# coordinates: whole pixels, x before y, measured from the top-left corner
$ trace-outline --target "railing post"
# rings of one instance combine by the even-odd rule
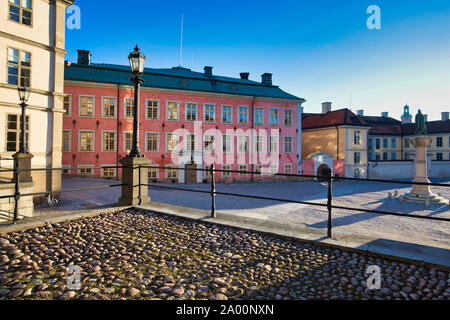
[[[16,224],[18,220],[18,210],[20,195],[20,187],[19,183],[20,173],[20,168],[19,161],[17,158],[14,162],[14,171],[15,191],[15,196],[14,194],[15,203],[13,220],[13,224]]]
[[[328,180],[328,199],[327,203],[328,215],[327,236],[329,238],[333,237],[332,236],[332,170],[329,168],[327,172],[328,172],[327,178]]]
[[[211,196],[212,200],[211,207],[211,218],[216,218],[216,211],[215,198],[216,194],[215,185],[215,175],[214,164],[211,164],[210,170],[211,176]]]

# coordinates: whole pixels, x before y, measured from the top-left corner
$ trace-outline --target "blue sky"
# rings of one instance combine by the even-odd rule
[[[92,50],[92,62],[127,64],[128,53],[138,44],[147,56],[147,67],[164,68],[179,65],[181,15],[184,14],[183,66],[201,72],[205,65],[213,66],[215,74],[236,77],[242,72],[249,72],[252,80],[260,81],[260,75],[266,72],[273,73],[273,82],[286,91],[306,99],[305,112],[321,112],[321,102],[332,101],[334,109],[348,107],[353,110],[364,109],[366,115],[378,115],[385,110],[397,118],[401,115],[403,106],[407,103],[415,114],[419,108],[432,119],[439,120],[441,111],[450,111],[450,0],[383,1],[369,0],[325,0],[321,1],[289,0],[270,1],[238,0],[219,1],[215,0],[165,1],[143,0],[130,1],[108,0],[77,0],[75,4],[81,8],[81,30],[66,30],[66,47],[69,52],[65,59],[76,61],[76,49]],[[369,30],[366,25],[368,5],[377,4],[381,10],[381,30]]]

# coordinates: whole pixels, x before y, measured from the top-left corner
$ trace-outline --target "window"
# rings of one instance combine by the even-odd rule
[[[231,165],[222,165],[221,169],[225,171],[222,171],[222,177],[231,177]]]
[[[443,153],[437,153],[436,156],[436,160],[438,161],[442,161],[443,159]]]
[[[64,98],[63,107],[65,111],[65,116],[69,116],[71,115],[72,103],[72,95],[66,95]]]
[[[186,143],[187,151],[195,151],[195,134],[189,134],[185,137],[187,138]]]
[[[103,132],[102,135],[102,151],[105,152],[111,152],[116,151],[116,132]]]
[[[374,141],[376,142],[375,145],[376,143],[375,149],[379,150],[380,148],[380,139],[378,138]]]
[[[279,169],[278,166],[279,165],[274,164],[276,165],[270,165],[270,173],[273,174],[277,174]]]
[[[82,175],[91,175],[93,174],[93,170],[91,166],[80,166],[82,165],[78,166],[78,173]]]
[[[132,132],[124,132],[124,152],[130,152],[132,148],[132,140],[133,136]]]
[[[360,169],[358,168],[354,170],[354,178],[359,179],[360,177]]]
[[[134,98],[125,98],[125,107],[124,118],[127,119],[132,119],[134,115]]]
[[[79,146],[80,152],[93,152],[94,150],[94,132],[92,131],[80,131],[79,134]]]
[[[232,151],[232,136],[228,135],[222,135],[222,149],[224,153],[231,153]]]
[[[115,118],[116,116],[115,109],[116,111],[116,98],[104,97],[103,100],[103,109],[102,107],[103,112],[102,117],[107,118]]]
[[[354,155],[354,164],[359,164],[360,162],[360,154],[359,152],[355,152]]]
[[[262,172],[262,165],[260,164],[256,164],[255,167],[255,169],[254,169],[256,173],[261,174]]]
[[[107,168],[102,168],[102,176],[105,177],[115,177],[115,168],[109,168],[105,167]]]
[[[279,110],[277,109],[271,109],[269,110],[270,118],[270,125],[278,125],[279,123]]]
[[[385,152],[383,154],[383,160],[388,160],[388,154],[389,153]]]
[[[373,140],[374,139],[370,138],[368,140],[368,149],[373,149]]]
[[[204,121],[207,122],[215,122],[215,105],[207,104],[205,104],[204,107]]]
[[[388,148],[388,139],[384,138],[383,141],[383,148]]]
[[[71,173],[70,167],[71,168],[69,165],[63,165],[62,168],[63,168],[62,173],[63,175],[67,175]]]
[[[290,109],[286,109],[288,110],[284,110],[284,126],[288,127],[292,126],[293,120],[293,111]]]
[[[239,141],[239,152],[241,153],[245,153],[249,152],[249,137],[247,136],[240,136],[238,137]]]
[[[32,0],[9,0],[9,20],[11,20],[28,26],[32,26]]]
[[[148,168],[148,178],[149,180],[153,180],[153,181],[157,179],[158,179],[159,175],[158,168]]]
[[[222,106],[222,122],[225,123],[232,123],[232,106]]]
[[[279,136],[269,136],[269,152],[272,153],[278,153],[279,151],[278,144],[279,140]]]
[[[264,136],[256,136],[255,139],[255,152],[260,153],[264,152]]]
[[[409,148],[410,146],[410,144],[409,139],[405,138],[404,142],[404,146],[405,148]]]
[[[12,48],[8,48],[7,69],[7,78],[8,84],[16,86],[21,86],[30,87],[31,61],[31,53],[17,49]]]
[[[436,147],[443,147],[443,137],[437,137],[436,140]]]
[[[71,131],[69,130],[63,130],[63,146],[62,144],[63,150],[61,151],[66,152],[71,152]]]
[[[146,119],[149,120],[155,120],[159,119],[159,101],[153,100],[147,100],[146,105]]]
[[[146,152],[158,152],[159,150],[159,133],[148,133],[147,131],[146,136]]]
[[[284,142],[283,144],[284,148],[284,152],[287,153],[291,153],[293,151],[292,148],[292,137],[284,137]]]
[[[391,141],[391,148],[395,149],[396,147],[397,141],[394,137]]]
[[[354,134],[354,144],[356,145],[360,145],[360,131],[355,131]]]
[[[396,152],[392,152],[391,155],[391,160],[396,160],[397,159],[396,154]]]
[[[380,160],[380,154],[381,153],[377,152],[375,154],[375,160]]]
[[[211,135],[205,135],[204,140],[204,148],[205,152],[209,152],[210,153],[215,152],[215,136]]]
[[[178,151],[178,135],[176,134],[169,133],[166,135],[167,139],[167,144],[166,146],[167,152]]]
[[[247,165],[239,165],[239,176],[247,176],[246,170],[247,171],[248,171],[247,169]]]
[[[239,124],[248,124],[248,107],[239,107]]]
[[[254,123],[257,124],[263,124],[264,122],[264,108],[255,108]]]
[[[94,97],[90,96],[80,96],[80,105],[79,116],[86,117],[93,117],[94,115]]]
[[[176,166],[167,166],[166,173],[168,179],[177,179],[178,177],[178,171]]]
[[[189,103],[187,103],[186,108],[186,121],[196,121],[197,119],[197,104]]]
[[[286,164],[284,166],[284,173],[287,174],[292,174],[292,164],[290,163]]]
[[[170,121],[178,121],[179,119],[179,103],[177,102],[167,102],[167,120]]]
[[[7,114],[6,137],[6,152],[15,152],[19,150],[20,144],[20,126],[21,118],[19,115],[11,114]],[[28,150],[29,142],[29,131],[30,121],[29,116],[26,116],[25,131],[25,146]]]

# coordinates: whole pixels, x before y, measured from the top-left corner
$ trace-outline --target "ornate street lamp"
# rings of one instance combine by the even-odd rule
[[[21,116],[20,137],[20,144],[18,153],[22,153],[24,154],[28,153],[28,152],[25,141],[26,116],[25,113],[27,105],[27,102],[29,98],[30,94],[30,87],[19,87],[18,89],[19,97],[21,101],[20,105],[21,107]]]
[[[140,151],[139,146],[139,92],[140,86],[143,81],[141,77],[144,71],[144,66],[146,58],[144,54],[140,52],[140,50],[137,45],[132,53],[131,52],[128,58],[130,63],[131,70],[133,75],[129,79],[134,83],[135,87],[134,107],[133,118],[133,133],[132,148],[130,152],[129,157],[143,157]]]

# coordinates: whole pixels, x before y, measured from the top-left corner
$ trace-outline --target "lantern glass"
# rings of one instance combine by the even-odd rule
[[[27,102],[29,98],[30,94],[30,87],[19,87],[18,89],[19,97],[22,102]]]
[[[146,57],[143,53],[141,53],[137,45],[133,52],[131,52],[128,58],[129,60],[132,73],[137,74],[141,74],[144,72],[144,68]]]

